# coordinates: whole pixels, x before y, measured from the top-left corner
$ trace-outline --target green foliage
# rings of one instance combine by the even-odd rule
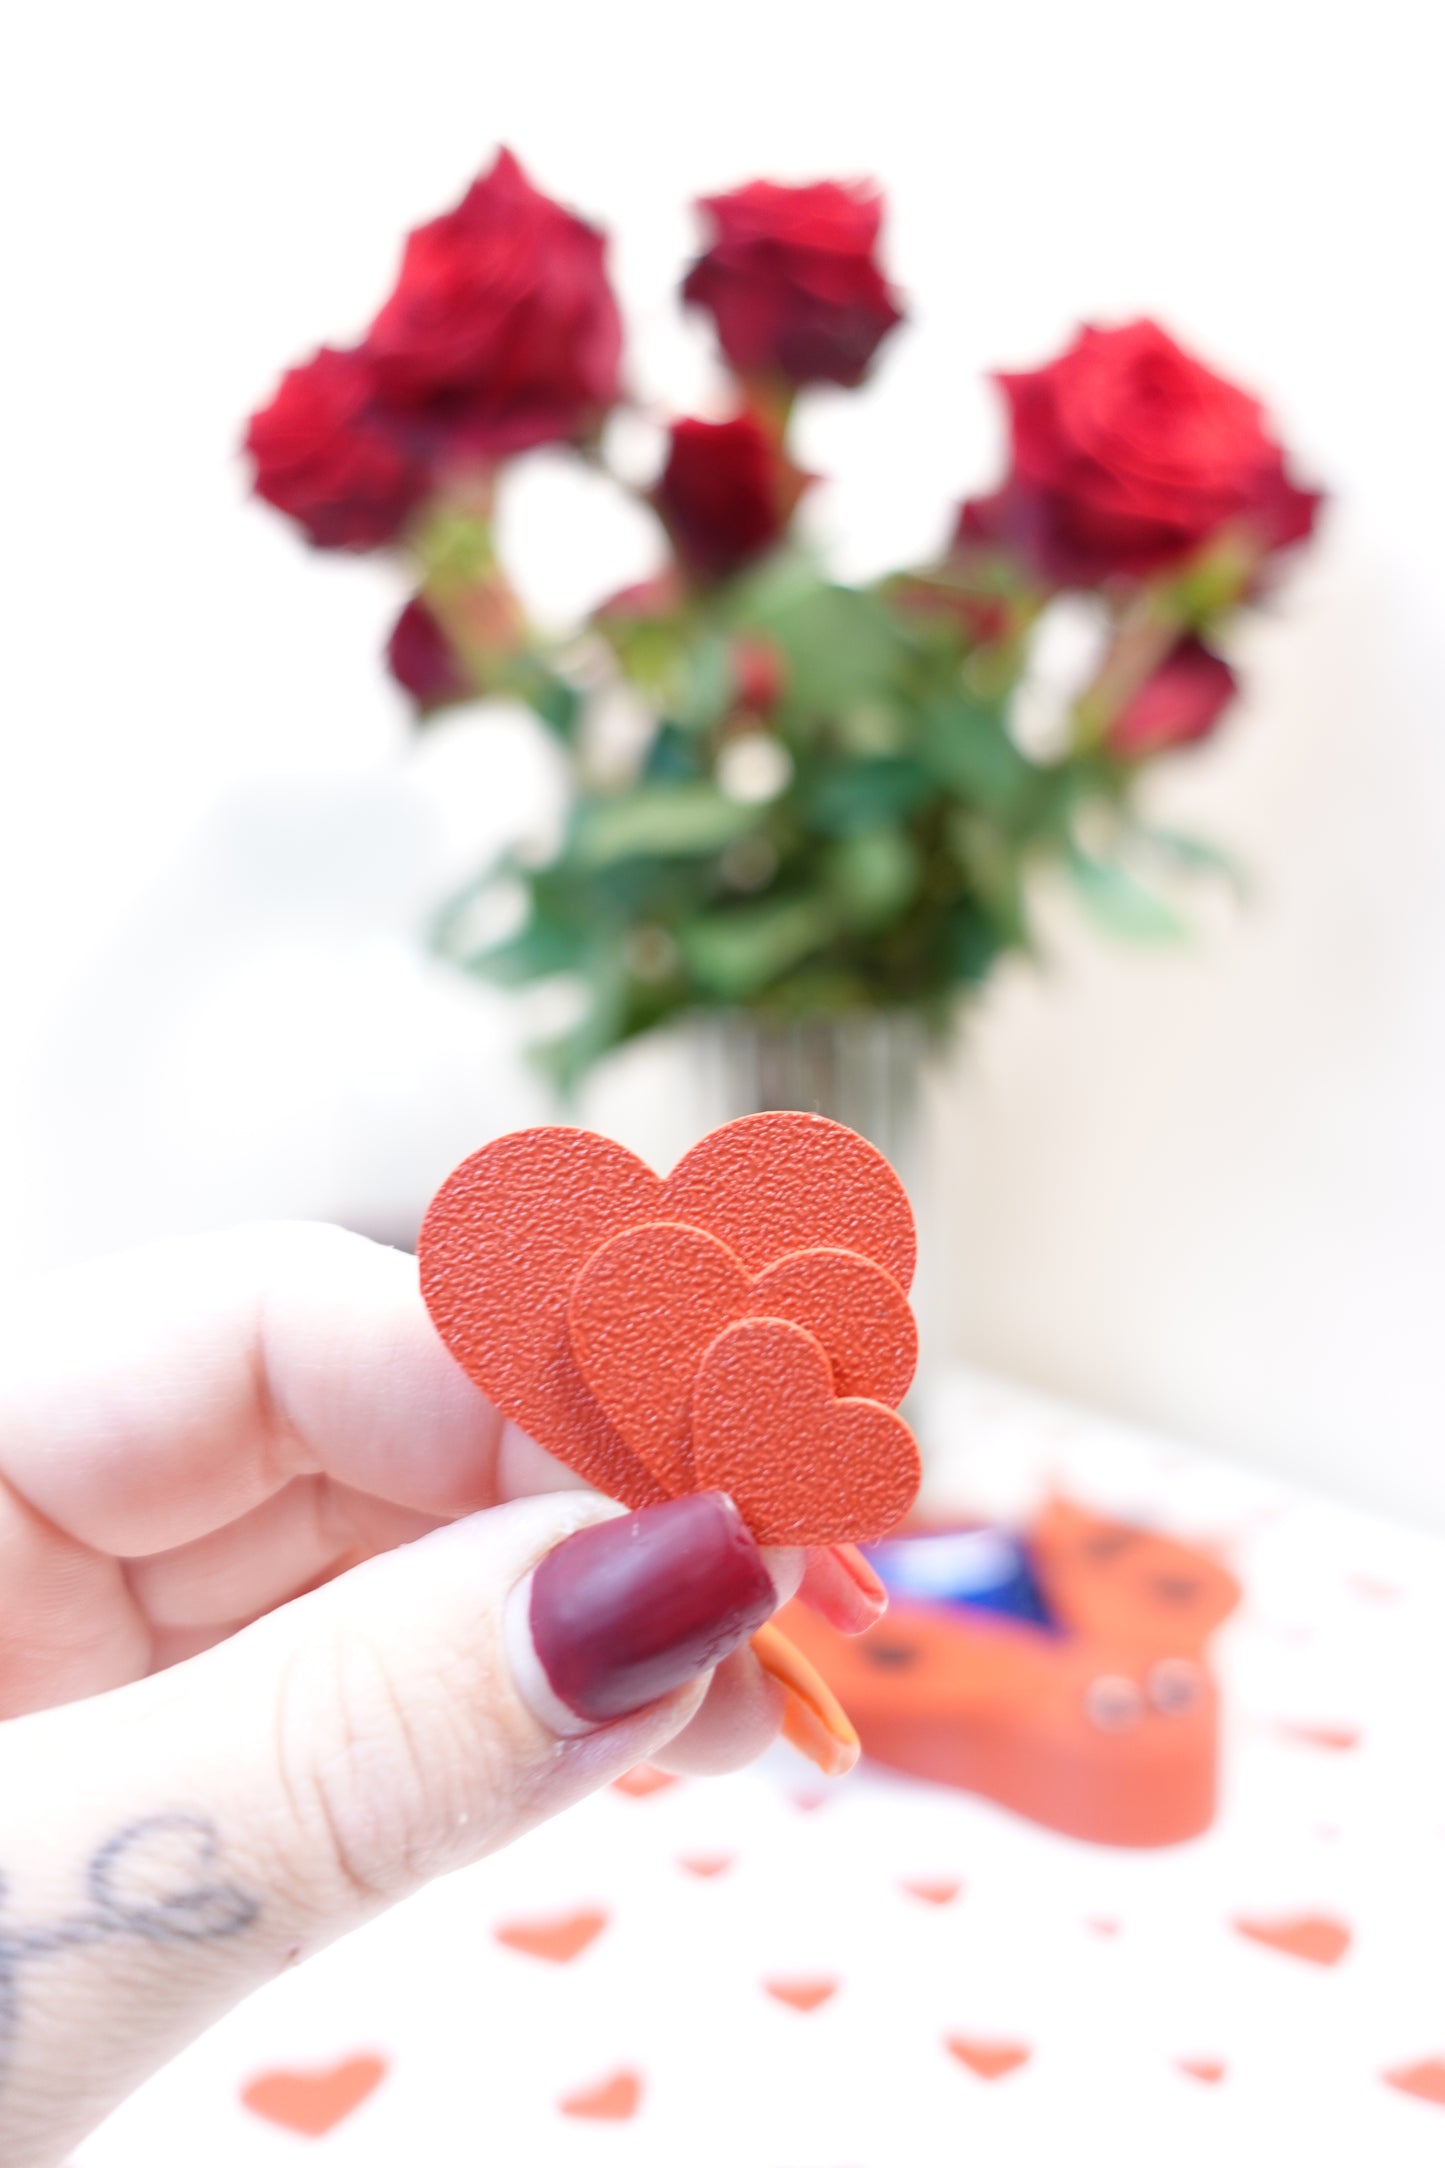
[[[1176,939],[1181,921],[1135,865],[1151,854],[1159,872],[1203,865],[1201,848],[1139,829],[1128,810],[1134,769],[1077,745],[1046,758],[1023,751],[1009,727],[1030,618],[1022,603],[991,641],[979,638],[965,610],[915,610],[902,584],[853,589],[829,580],[802,555],[788,551],[707,594],[662,591],[655,607],[596,621],[615,673],[653,710],[655,728],[628,781],[588,783],[588,698],[542,655],[519,659],[515,677],[549,727],[576,749],[576,795],[562,845],[547,866],[502,868],[527,893],[527,917],[518,931],[487,947],[468,942],[460,918],[442,940],[467,966],[509,985],[562,976],[586,990],[581,1021],[543,1052],[548,1068],[566,1085],[610,1048],[685,1012],[734,1006],[799,1020],[900,1005],[940,1020],[1008,954],[1031,948],[1028,895],[1037,868],[1061,866],[1085,910],[1112,933],[1136,940]],[[776,662],[776,694],[765,718],[740,700],[737,657],[743,646]]]

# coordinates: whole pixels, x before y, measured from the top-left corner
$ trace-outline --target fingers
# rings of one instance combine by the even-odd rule
[[[240,1995],[429,1877],[468,1862],[664,1748],[700,1705],[708,1679],[775,1608],[778,1589],[731,1502],[709,1493],[626,1516],[592,1495],[554,1494],[472,1516],[377,1557],[177,1668],[99,1698],[0,1727],[0,1845],[8,1886],[5,1912],[12,2072],[0,2091],[0,2156],[10,2168],[52,2163],[120,2096]],[[739,1666],[734,1724],[749,1694],[767,1700]]]
[[[9,1315],[0,1374],[0,1475],[56,1527],[98,1550],[134,1557],[187,1544],[258,1507],[297,1476],[321,1474],[419,1513],[444,1519],[496,1500],[502,1423],[437,1339],[418,1293],[414,1260],[332,1227],[280,1224],[170,1242],[50,1277]],[[535,1448],[512,1447],[513,1458],[536,1469]]]

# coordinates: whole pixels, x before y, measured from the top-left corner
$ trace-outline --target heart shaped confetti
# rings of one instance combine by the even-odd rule
[[[355,2111],[381,2082],[389,2066],[377,2055],[360,2055],[319,2070],[278,2070],[261,2074],[246,2085],[241,2092],[242,2103],[256,2115],[298,2135],[313,2138],[323,2137]]]
[[[641,2103],[642,2080],[635,2072],[623,2070],[596,2084],[578,2089],[564,2096],[558,2104],[562,2113],[573,2118],[597,2120],[629,2120],[636,2114]]]
[[[729,1492],[759,1543],[812,1546],[866,1540],[897,1524],[912,1504],[922,1476],[917,1446],[907,1425],[893,1411],[871,1400],[835,1397],[829,1360],[815,1337],[794,1324],[764,1317],[730,1325],[712,1342],[703,1359],[693,1394],[693,1448],[698,1486]]]
[[[1029,2063],[1033,2051],[1027,2044],[977,2039],[959,2035],[949,2035],[945,2042],[948,2052],[977,2076],[987,2081],[997,2081]]]
[[[628,1445],[669,1490],[688,1490],[696,1479],[689,1439],[692,1387],[707,1347],[727,1325],[752,1315],[782,1318],[814,1334],[829,1358],[836,1392],[895,1405],[907,1390],[916,1361],[916,1329],[902,1288],[882,1267],[851,1251],[819,1248],[786,1256],[751,1278],[728,1245],[698,1229],[676,1223],[654,1223],[627,1230],[603,1245],[584,1266],[573,1287],[568,1314],[572,1351],[592,1393]]]
[[[510,1949],[556,1964],[570,1963],[593,1943],[607,1924],[609,1914],[599,1909],[585,1909],[559,1918],[503,1924],[494,1930],[497,1941]]]
[[[764,1991],[773,1999],[807,2015],[820,2008],[836,1994],[840,1983],[834,1978],[822,1977],[802,1979],[770,1979],[763,1982]]]
[[[758,1541],[815,1545],[877,1536],[903,1515],[918,1487],[918,1453],[905,1424],[886,1406],[907,1388],[917,1347],[906,1298],[916,1243],[907,1198],[887,1161],[855,1133],[811,1114],[779,1112],[746,1117],[706,1136],[664,1181],[617,1143],[574,1128],[534,1129],[496,1140],[456,1169],[430,1205],[418,1244],[424,1297],[447,1348],[498,1408],[595,1486],[635,1508],[710,1486],[730,1490]],[[781,1383],[787,1418],[764,1406]],[[729,1439],[726,1425],[743,1417],[743,1432]]]
[[[1236,1917],[1231,1924],[1240,1935],[1290,1957],[1322,1967],[1329,1967],[1339,1962],[1348,1951],[1352,1938],[1350,1929],[1341,1921],[1325,1915],[1294,1915],[1274,1918]]]

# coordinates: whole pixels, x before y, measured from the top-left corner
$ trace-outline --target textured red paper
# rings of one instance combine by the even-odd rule
[[[568,1297],[582,1266],[611,1236],[646,1221],[684,1221],[720,1238],[751,1275],[793,1252],[828,1247],[850,1250],[884,1268],[905,1288],[914,1268],[914,1231],[907,1198],[887,1161],[856,1134],[814,1115],[780,1112],[747,1117],[705,1137],[664,1182],[623,1146],[585,1131],[561,1127],[529,1130],[499,1139],[468,1159],[444,1183],[427,1213],[419,1245],[423,1294],[440,1333],[456,1359],[497,1406],[591,1483],[632,1507],[660,1501],[668,1489],[626,1442],[590,1393],[575,1361],[567,1330]]]
[[[698,1228],[655,1222],[613,1236],[585,1265],[572,1290],[568,1320],[573,1351],[588,1386],[623,1438],[667,1488],[686,1490],[696,1481],[689,1435],[692,1386],[710,1341],[727,1325],[749,1315],[784,1318],[812,1333],[828,1355],[835,1392],[895,1404],[908,1388],[916,1361],[916,1331],[906,1297],[893,1277],[866,1258],[836,1248],[796,1252],[750,1279],[733,1250]]]
[[[730,1492],[756,1538],[766,1544],[811,1546],[869,1539],[896,1525],[912,1505],[921,1479],[918,1449],[909,1428],[895,1412],[868,1399],[835,1397],[829,1361],[817,1339],[794,1324],[766,1317],[731,1324],[711,1344],[700,1367],[693,1397],[693,1446],[698,1486]]]

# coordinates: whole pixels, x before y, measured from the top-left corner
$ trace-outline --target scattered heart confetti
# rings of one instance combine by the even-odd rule
[[[1199,2057],[1178,2057],[1176,2061],[1176,2068],[1183,2074],[1203,2084],[1214,2085],[1221,2083],[1226,2074],[1227,2064],[1221,2059]]]
[[[945,2041],[948,2053],[979,2077],[988,2081],[995,2081],[1012,2073],[1030,2060],[1033,2052],[1030,2046],[1018,2043],[979,2039],[958,2035],[948,2035]]]
[[[672,1492],[691,1489],[695,1473],[689,1442],[692,1385],[709,1344],[727,1325],[749,1316],[781,1317],[813,1333],[828,1355],[835,1392],[896,1405],[908,1388],[916,1362],[916,1330],[903,1289],[880,1267],[850,1251],[819,1249],[792,1254],[750,1278],[733,1250],[699,1229],[672,1223],[653,1223],[626,1230],[602,1246],[582,1269],[572,1289],[568,1317],[573,1357],[597,1401],[631,1449]]]
[[[840,1983],[836,1978],[814,1978],[810,1979],[776,1979],[763,1981],[764,1991],[775,2000],[802,2013],[811,2013],[829,2001],[837,1993]]]
[[[1382,2077],[1387,2085],[1414,2098],[1445,2107],[1445,2057],[1436,2057],[1383,2072]]]
[[[563,2114],[573,2118],[618,2121],[631,2119],[638,2111],[642,2095],[642,2080],[634,2071],[622,2070],[595,2084],[583,2087],[563,2096],[558,2104]]]
[[[1313,1747],[1332,1752],[1348,1752],[1360,1747],[1362,1734],[1358,1727],[1345,1725],[1306,1724],[1280,1720],[1275,1727],[1278,1736],[1292,1743]]]
[[[389,2068],[383,2057],[369,2054],[351,2057],[327,2068],[312,2070],[276,2070],[258,2075],[241,2090],[241,2101],[252,2113],[297,2135],[312,2138],[325,2136],[355,2111],[375,2091]]]
[[[1322,1967],[1334,1966],[1346,1954],[1352,1939],[1350,1929],[1337,1919],[1322,1915],[1299,1915],[1276,1918],[1237,1917],[1231,1923],[1238,1934],[1287,1956]]]
[[[754,1535],[764,1544],[820,1545],[863,1540],[893,1527],[909,1511],[922,1476],[917,1446],[907,1425],[893,1411],[869,1400],[835,1398],[829,1361],[815,1337],[795,1325],[774,1319],[749,1319],[728,1327],[713,1341],[702,1361],[693,1395],[693,1448],[699,1486],[730,1492]]]
[[[963,1885],[958,1879],[920,1879],[902,1880],[899,1886],[905,1893],[921,1902],[937,1907],[941,1907],[952,1904],[960,1895]]]
[[[649,1798],[679,1782],[675,1774],[643,1763],[614,1780],[611,1788],[629,1797],[639,1799]]]
[[[811,1316],[848,1343],[838,1358],[845,1377],[879,1375],[875,1390],[900,1391],[913,1344],[902,1295],[912,1277],[915,1237],[907,1197],[887,1161],[864,1139],[816,1115],[780,1112],[746,1117],[702,1138],[665,1181],[613,1141],[571,1127],[534,1129],[498,1139],[455,1169],[429,1206],[418,1244],[422,1289],[435,1325],[453,1356],[500,1409],[587,1480],[634,1508],[696,1487],[680,1417],[689,1358],[703,1355],[694,1338],[679,1352],[652,1339],[643,1379],[625,1377],[593,1346],[594,1371],[631,1432],[631,1443],[580,1368],[568,1323],[573,1288],[597,1254],[618,1235],[658,1222],[712,1237],[731,1271],[732,1305],[768,1298],[740,1289],[788,1262],[772,1283],[773,1300]],[[579,1312],[578,1339],[588,1346],[588,1316],[640,1330],[615,1303]],[[847,1533],[877,1534],[887,1525],[862,1508],[848,1519]],[[799,1263],[799,1254],[848,1252],[847,1264]],[[873,1510],[899,1488],[873,1484]],[[837,1326],[839,1302],[852,1322]]]
[[[500,1925],[494,1931],[496,1939],[510,1949],[557,1964],[569,1963],[593,1943],[607,1924],[609,1915],[602,1909],[584,1909],[558,1918]]]

